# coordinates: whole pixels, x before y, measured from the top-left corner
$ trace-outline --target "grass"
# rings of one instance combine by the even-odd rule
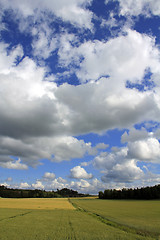
[[[105,224],[96,217],[86,212],[75,209],[70,203],[67,199],[0,199],[0,240],[69,240],[136,240],[150,240],[157,239],[149,236],[144,237],[138,234],[127,232],[114,226],[110,226]],[[103,202],[103,201],[96,200],[92,199],[80,200],[73,199],[72,201],[79,205],[85,204],[86,206],[91,205],[95,212],[99,211]],[[3,205],[5,201],[8,207],[4,208]],[[48,203],[51,208],[46,208]],[[62,202],[65,206],[62,210]],[[42,209],[42,205],[47,204],[43,207],[46,209]],[[70,206],[67,210],[66,206]],[[18,208],[13,208],[15,206]]]
[[[0,209],[0,215],[7,217],[0,220],[0,240],[49,240],[84,240],[98,240],[102,239],[111,240],[148,240],[152,238],[146,238],[133,234],[129,234],[125,232],[106,225],[94,218],[90,216],[79,211],[73,210],[32,210],[29,212],[24,211],[23,215],[21,210],[13,209],[9,216],[9,209]]]
[[[77,200],[73,199],[72,202],[74,204],[88,212],[90,212],[97,216],[98,215],[102,220],[106,220],[112,225],[114,225],[122,229],[134,230],[138,233],[142,234],[143,235],[153,236],[160,239],[160,201],[149,201],[115,200],[101,200],[97,199],[87,200]]]

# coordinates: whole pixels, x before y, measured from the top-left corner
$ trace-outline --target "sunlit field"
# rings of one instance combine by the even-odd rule
[[[0,208],[10,208],[27,209],[74,209],[74,207],[69,203],[67,198],[59,198],[61,199],[53,198],[28,198],[12,199],[0,198]]]
[[[160,236],[160,201],[151,201],[145,200],[147,201],[138,200],[140,201],[124,200],[98,200],[100,199],[84,200],[82,199],[78,200],[72,199],[73,204],[74,204],[88,212],[90,212],[98,215],[114,224],[115,223],[119,224],[120,228],[124,226],[128,227],[134,230],[135,228],[138,232],[150,235]]]
[[[143,236],[139,234],[126,231],[117,227],[106,224],[100,217],[86,211],[86,212],[82,210],[83,207],[92,212],[99,213],[99,216],[102,212],[106,218],[111,218],[120,222],[120,210],[125,213],[121,215],[123,225],[126,214],[121,204],[121,201],[117,201],[120,205],[115,206],[110,200],[110,204],[107,200],[102,201],[97,199],[88,199],[80,200],[72,199],[68,201],[67,199],[4,199],[0,198],[0,240],[66,240],[145,240],[158,239],[158,236]],[[151,220],[152,222],[155,214],[153,210],[153,216]],[[112,207],[117,208],[117,216],[116,213],[116,209],[112,209]],[[129,216],[130,212],[128,214],[128,219],[133,217]],[[76,209],[72,206],[76,204]],[[145,216],[145,209],[143,213]],[[73,202],[73,205],[70,203]]]

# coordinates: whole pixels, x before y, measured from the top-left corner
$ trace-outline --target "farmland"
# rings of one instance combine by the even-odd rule
[[[160,200],[154,201],[147,201],[125,200],[101,200],[97,199],[87,200],[72,200],[74,205],[81,208],[85,211],[94,215],[98,215],[100,217],[104,220],[108,220],[108,224],[124,229],[128,231],[140,233],[146,235],[156,236],[160,236]]]
[[[30,240],[63,240],[67,239],[80,240],[96,240],[100,239],[113,240],[131,240],[141,240],[158,239],[157,227],[155,225],[155,231],[157,235],[153,236],[149,235],[145,236],[118,227],[111,224],[110,225],[101,219],[101,215],[102,213],[104,218],[113,220],[125,225],[125,217],[131,221],[130,226],[133,226],[133,222],[135,221],[135,216],[129,216],[131,212],[128,212],[128,218],[124,209],[121,204],[121,201],[116,201],[121,205],[114,206],[112,202],[110,201],[94,199],[85,199],[81,200],[73,199],[69,201],[66,199],[0,199],[0,240],[23,240],[21,239]],[[155,218],[155,222],[151,223],[153,228],[156,222],[158,224],[158,213],[156,218],[155,210],[159,211],[156,204],[150,210],[154,216],[150,215],[151,221]],[[146,212],[144,207],[142,212],[145,217]],[[138,226],[143,228],[145,224],[143,224]],[[122,216],[122,223],[120,215],[123,212]],[[115,209],[112,207],[117,208],[117,214]],[[75,209],[71,203],[76,207]],[[137,220],[138,218],[138,212],[137,214]]]
[[[64,198],[56,199],[58,198],[33,198],[9,199],[1,198],[0,201],[0,208],[13,208],[18,209],[16,208],[23,209],[49,209],[47,210],[54,209],[74,209],[74,208],[68,201],[68,199]]]

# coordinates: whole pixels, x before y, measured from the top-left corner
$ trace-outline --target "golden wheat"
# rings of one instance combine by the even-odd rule
[[[61,198],[63,199],[55,198],[30,198],[16,199],[0,198],[0,208],[6,208],[23,209],[60,209],[74,209],[74,208],[69,202],[67,198]]]

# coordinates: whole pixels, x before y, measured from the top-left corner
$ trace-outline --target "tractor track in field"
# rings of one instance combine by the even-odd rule
[[[14,219],[12,218],[22,217],[31,213],[32,213],[32,211],[28,211],[30,212],[27,212],[15,215],[11,216],[6,218],[0,219],[0,222],[5,220]]]
[[[139,230],[135,228],[133,228],[129,226],[112,221],[109,219],[98,214],[94,212],[92,212],[83,208],[79,206],[75,203],[72,202],[71,199],[68,199],[68,200],[73,206],[73,207],[77,209],[77,210],[89,215],[90,216],[95,218],[99,221],[109,226],[119,229],[128,233],[136,234],[145,237],[149,237],[154,239],[155,240],[160,240],[160,236],[155,233],[147,231]]]
[[[68,220],[70,228],[73,236],[71,239],[77,240],[77,238],[71,221],[69,218],[69,222]]]

